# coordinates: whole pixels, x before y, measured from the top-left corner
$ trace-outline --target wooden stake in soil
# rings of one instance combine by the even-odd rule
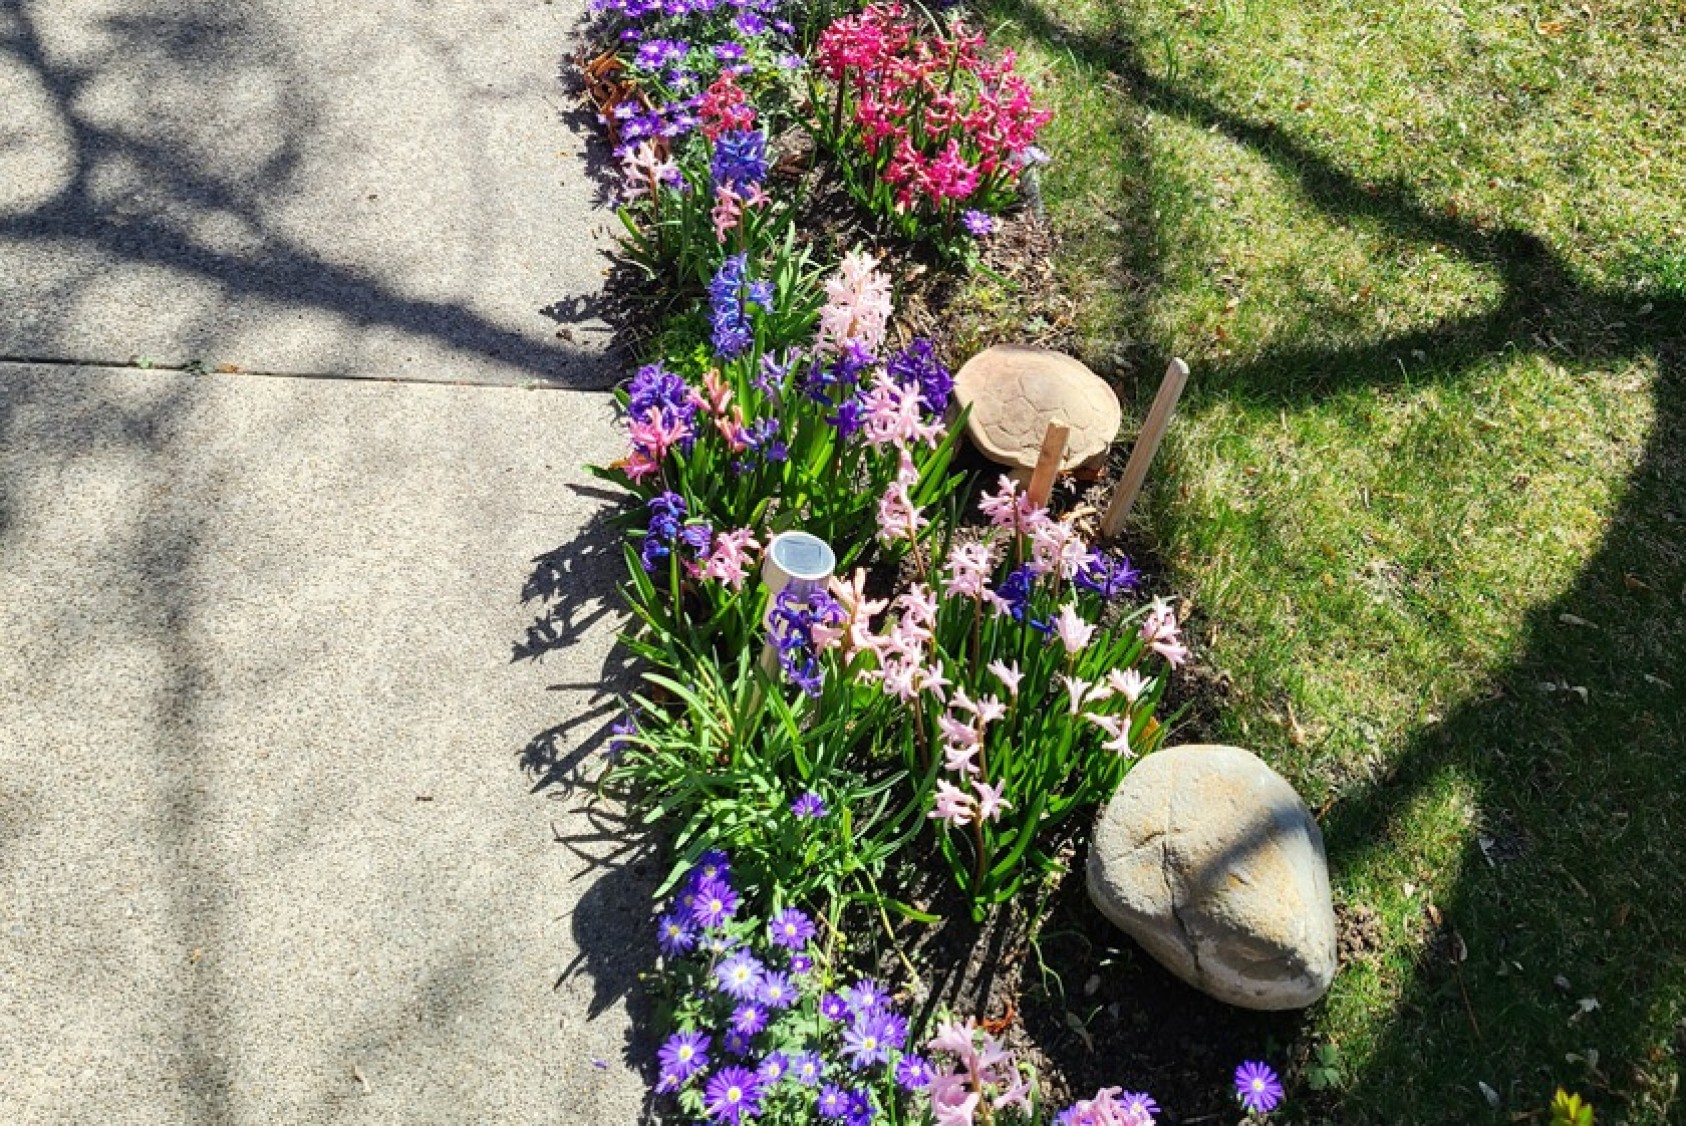
[[[1045,432],[1037,463],[1032,474],[1027,491],[1028,498],[1031,504],[1040,507],[1047,506],[1053,485],[1063,459],[1070,434],[1070,427],[1060,420],[1056,419],[1050,422]]]
[[[1106,538],[1116,537],[1142,488],[1148,471],[1170,422],[1176,405],[1189,377],[1189,369],[1181,358],[1172,358],[1101,524],[1101,535]]]

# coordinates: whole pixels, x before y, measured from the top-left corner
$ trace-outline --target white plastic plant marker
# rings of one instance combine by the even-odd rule
[[[799,531],[788,531],[779,534],[772,539],[764,556],[762,570],[763,581],[766,587],[769,607],[787,587],[796,586],[799,593],[805,594],[817,589],[823,589],[833,575],[836,567],[836,555],[829,545],[814,535]]]
[[[803,595],[826,588],[833,576],[837,558],[831,546],[812,534],[799,531],[787,531],[777,535],[771,540],[763,557],[762,578],[767,591],[767,601],[763,621],[769,633],[761,655],[761,666],[771,677],[777,668],[777,651],[771,637],[770,615],[780,594],[791,587]],[[756,706],[760,706],[758,688]]]

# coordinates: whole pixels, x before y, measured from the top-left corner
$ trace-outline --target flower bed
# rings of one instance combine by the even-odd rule
[[[629,453],[598,473],[627,492],[628,647],[645,662],[644,682],[617,731],[609,780],[672,834],[674,862],[659,891],[662,964],[652,980],[672,1023],[653,1082],[667,1109],[689,1120],[1033,1122],[1049,1118],[1031,1064],[1001,1042],[1002,1030],[933,1007],[889,920],[939,921],[902,887],[908,865],[953,881],[944,898],[981,923],[1061,868],[1062,824],[1108,798],[1134,761],[1165,738],[1159,711],[1172,672],[1188,655],[1169,603],[1140,600],[1132,564],[1089,540],[1075,513],[1050,511],[1004,477],[981,491],[955,465],[958,418],[948,369],[929,340],[890,345],[895,300],[879,249],[856,247],[831,264],[799,227],[802,160],[819,160],[881,224],[948,263],[965,263],[1015,200],[1018,176],[1040,159],[1034,133],[1047,120],[1009,54],[994,58],[961,20],[919,16],[892,4],[782,6],[770,0],[597,0],[614,56],[593,63],[605,124],[620,159],[624,254],[670,301],[656,350],[622,389]],[[799,529],[834,551],[836,578],[774,590],[757,574],[774,536]],[[1062,1124],[1154,1122],[1156,1101],[1106,1086],[1058,1113]],[[1282,1093],[1268,1067],[1252,1061],[1236,1076],[1237,1095],[1253,1113],[1268,1112]],[[878,984],[873,935],[887,936],[907,976],[891,990]]]

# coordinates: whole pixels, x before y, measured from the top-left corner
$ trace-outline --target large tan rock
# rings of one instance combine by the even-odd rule
[[[1102,457],[1118,433],[1122,416],[1120,403],[1109,385],[1075,358],[1049,349],[1020,345],[995,345],[975,355],[962,366],[955,378],[956,401],[971,408],[967,426],[969,437],[986,456],[1003,464],[1025,470],[1034,469],[1049,422],[1058,420],[1071,428],[1061,469],[1068,469]]]
[[[1181,979],[1224,1002],[1251,1009],[1275,1010],[1304,1007],[1318,1000],[1330,986],[1337,964],[1336,928],[1322,838],[1311,812],[1290,785],[1255,755],[1236,747],[1192,745],[1167,749],[1148,756],[1131,771],[1097,822],[1088,865],[1088,892],[1099,909]]]

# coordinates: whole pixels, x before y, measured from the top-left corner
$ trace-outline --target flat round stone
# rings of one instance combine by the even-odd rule
[[[1060,421],[1071,428],[1061,469],[1069,469],[1102,456],[1116,437],[1122,418],[1120,403],[1109,385],[1074,357],[1053,350],[1025,345],[995,345],[975,355],[962,366],[955,379],[956,401],[971,408],[966,430],[976,446],[993,461],[1023,469],[1034,469],[1049,422]]]

